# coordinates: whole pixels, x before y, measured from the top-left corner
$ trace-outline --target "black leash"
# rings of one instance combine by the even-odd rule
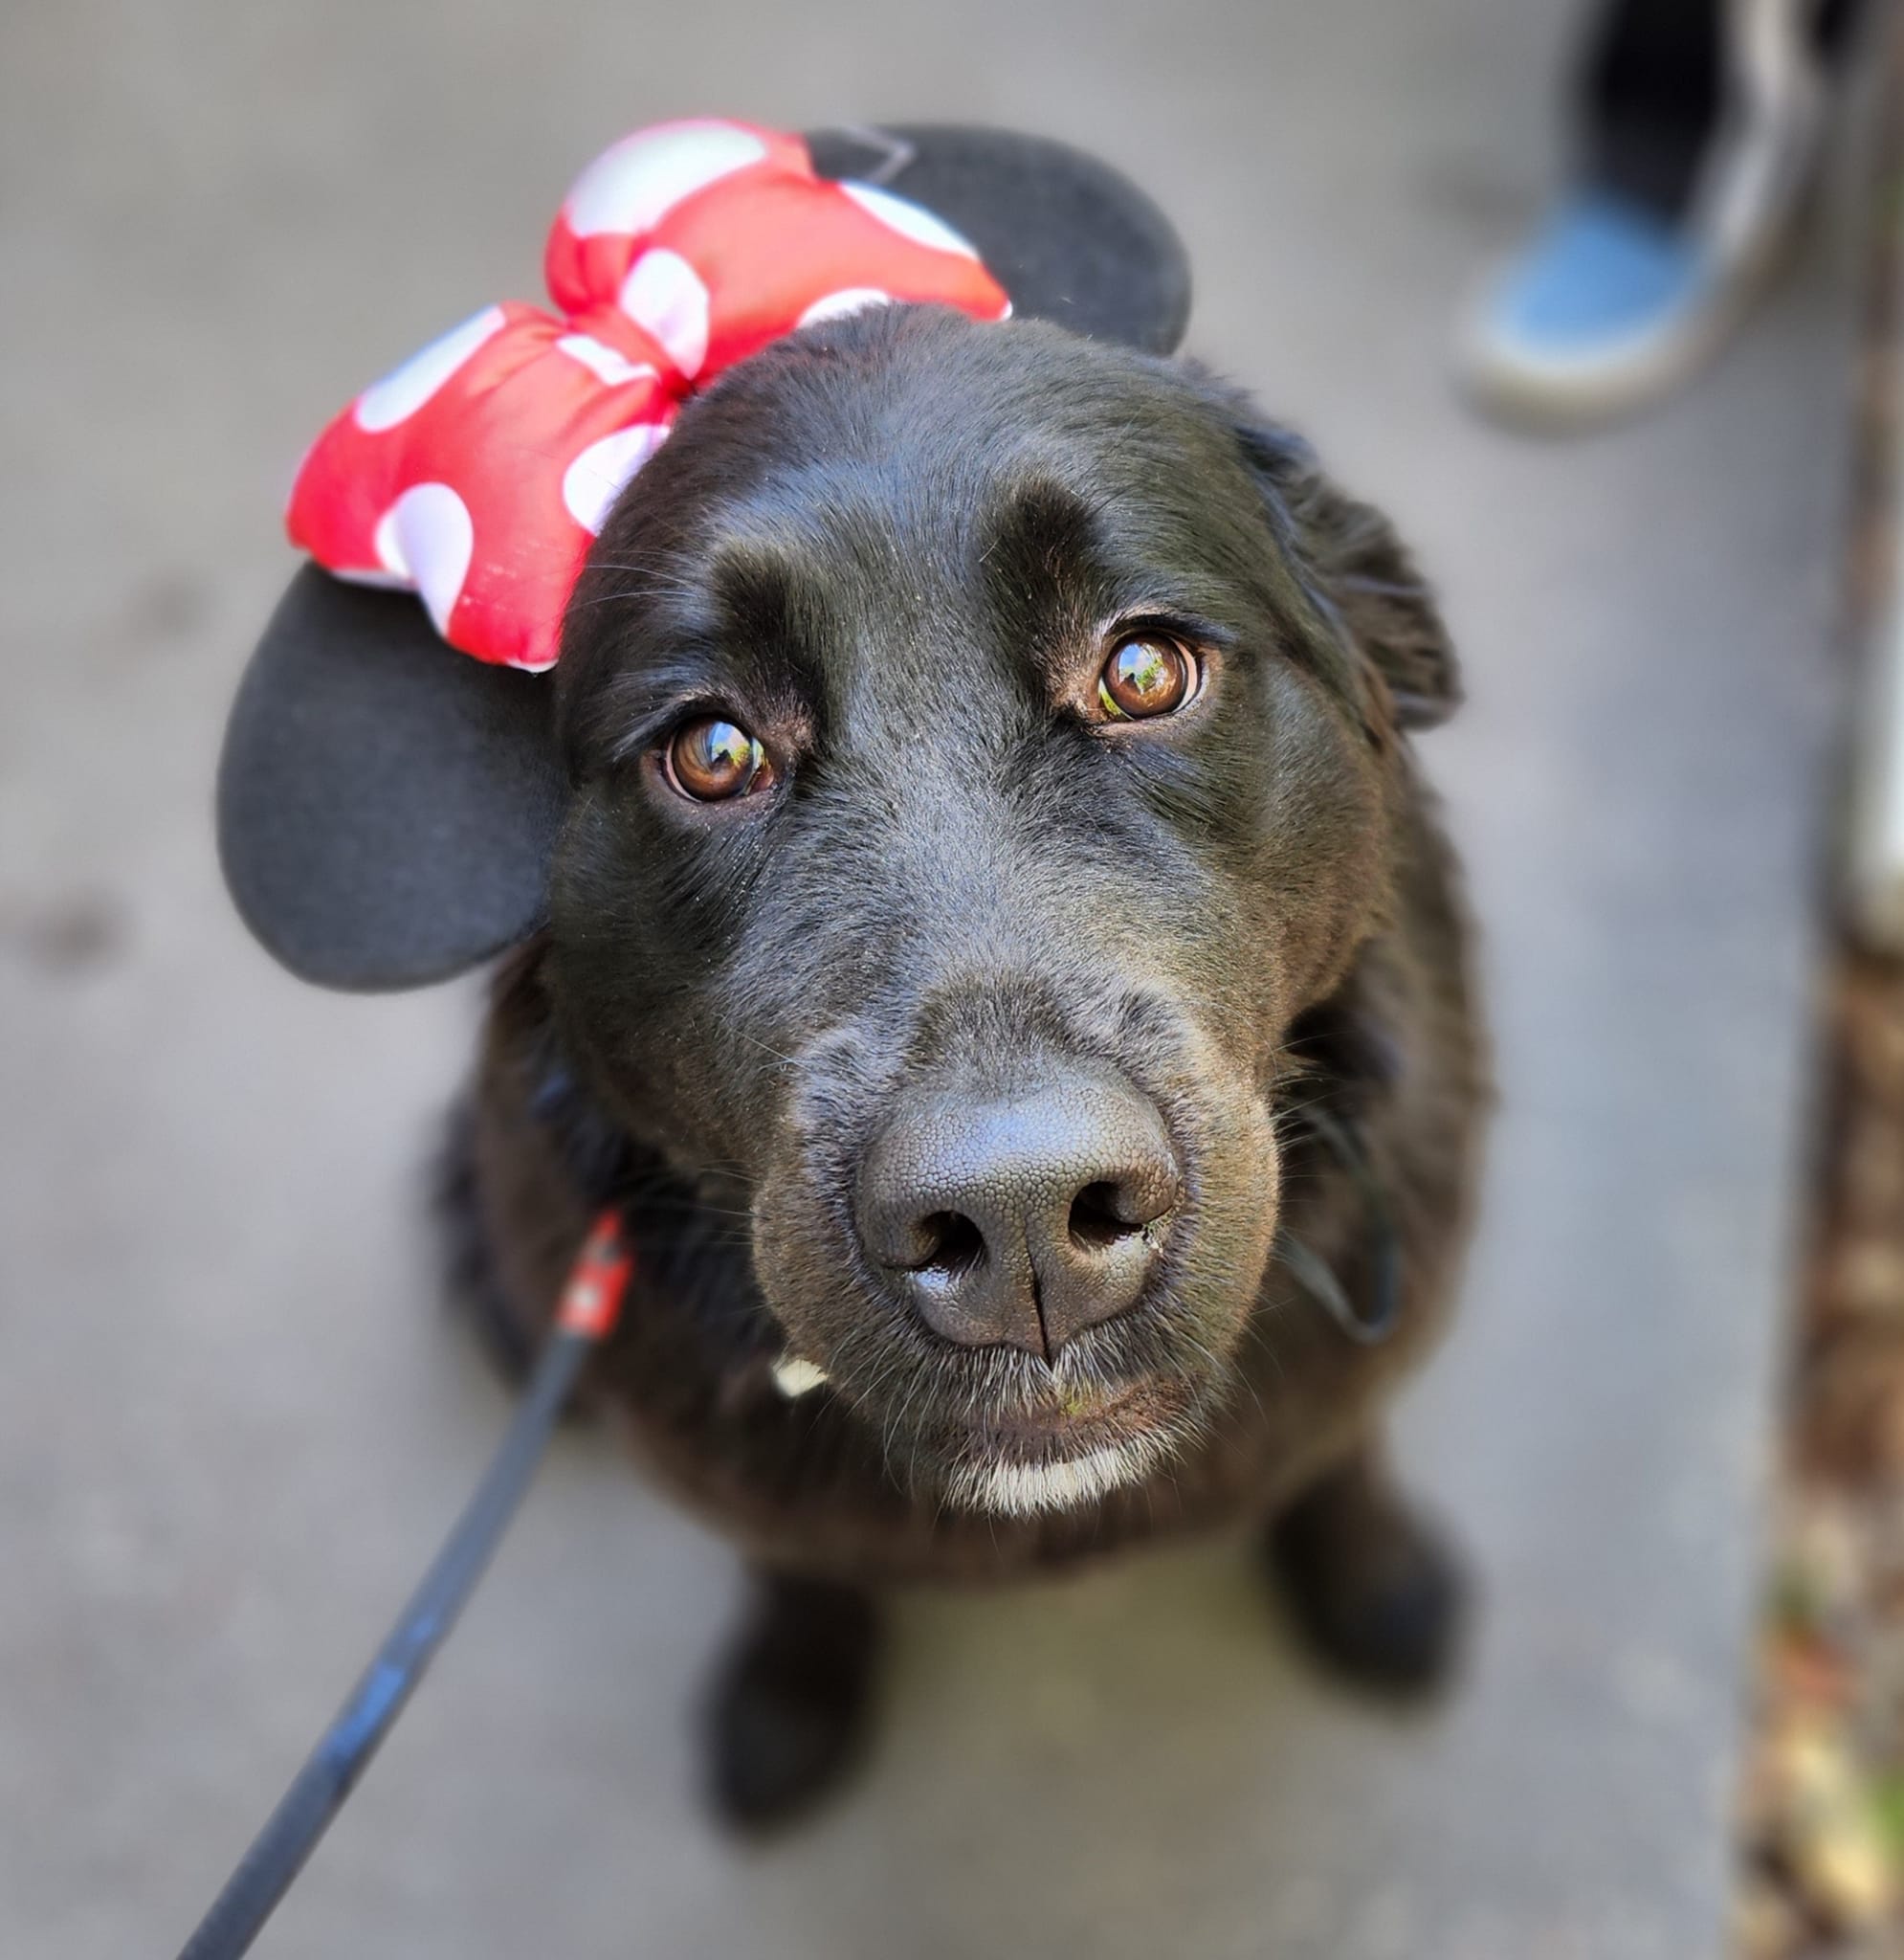
[[[247,1952],[360,1778],[465,1605],[525,1491],[584,1362],[616,1323],[631,1268],[614,1214],[599,1220],[570,1274],[554,1326],[514,1418],[475,1494],[387,1639],[181,1952],[180,1960],[232,1960]]]
[[[379,1651],[183,1949],[179,1960],[236,1960],[249,1949],[362,1775],[465,1606],[528,1485],[585,1361],[616,1324],[632,1267],[614,1213],[599,1219],[573,1266],[549,1337],[505,1437],[462,1515]],[[1361,1345],[1378,1345],[1392,1332],[1400,1312],[1400,1249],[1385,1191],[1344,1126],[1313,1109],[1302,1118],[1356,1185],[1364,1204],[1375,1274],[1370,1309],[1358,1311],[1331,1268],[1307,1246],[1284,1232],[1276,1248],[1296,1280],[1348,1338]]]

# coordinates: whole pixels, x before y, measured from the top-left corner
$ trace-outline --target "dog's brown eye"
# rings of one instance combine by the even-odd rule
[[[1197,673],[1190,656],[1175,642],[1155,635],[1122,640],[1107,660],[1099,677],[1098,702],[1105,717],[1116,720],[1154,718],[1182,707],[1194,692]]]
[[[667,770],[675,786],[694,800],[718,801],[730,799],[765,786],[770,779],[765,753],[761,743],[738,724],[711,715],[684,724],[671,738],[666,753]]]

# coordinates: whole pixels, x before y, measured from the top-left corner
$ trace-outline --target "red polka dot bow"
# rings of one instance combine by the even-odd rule
[[[291,539],[339,577],[416,590],[447,641],[484,661],[542,670],[557,660],[562,616],[591,541],[623,486],[664,440],[685,396],[773,340],[808,323],[876,303],[938,301],[987,321],[1007,316],[1010,301],[965,241],[926,211],[868,185],[819,179],[800,139],[737,122],[706,121],[663,124],[628,137],[599,157],[573,185],[548,236],[543,274],[561,318],[516,301],[488,306],[364,392],[323,431],[300,466],[286,519]]]

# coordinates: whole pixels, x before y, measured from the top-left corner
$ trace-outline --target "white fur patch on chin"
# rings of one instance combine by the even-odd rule
[[[1155,1465],[1162,1451],[1160,1443],[1148,1439],[1103,1446],[1078,1458],[1046,1462],[995,1461],[964,1466],[954,1479],[949,1495],[955,1505],[1008,1516],[1027,1516],[1090,1503],[1119,1487],[1140,1481]]]

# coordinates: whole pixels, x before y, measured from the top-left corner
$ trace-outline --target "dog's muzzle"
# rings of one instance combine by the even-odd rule
[[[1184,1198],[1183,1168],[1157,1108],[1122,1077],[1070,1066],[1008,1099],[990,1099],[941,1088],[903,1098],[864,1154],[857,1179],[855,1219],[868,1260],[933,1332],[962,1347],[1007,1346],[1051,1360],[1074,1337],[1134,1309],[1143,1298]]]

